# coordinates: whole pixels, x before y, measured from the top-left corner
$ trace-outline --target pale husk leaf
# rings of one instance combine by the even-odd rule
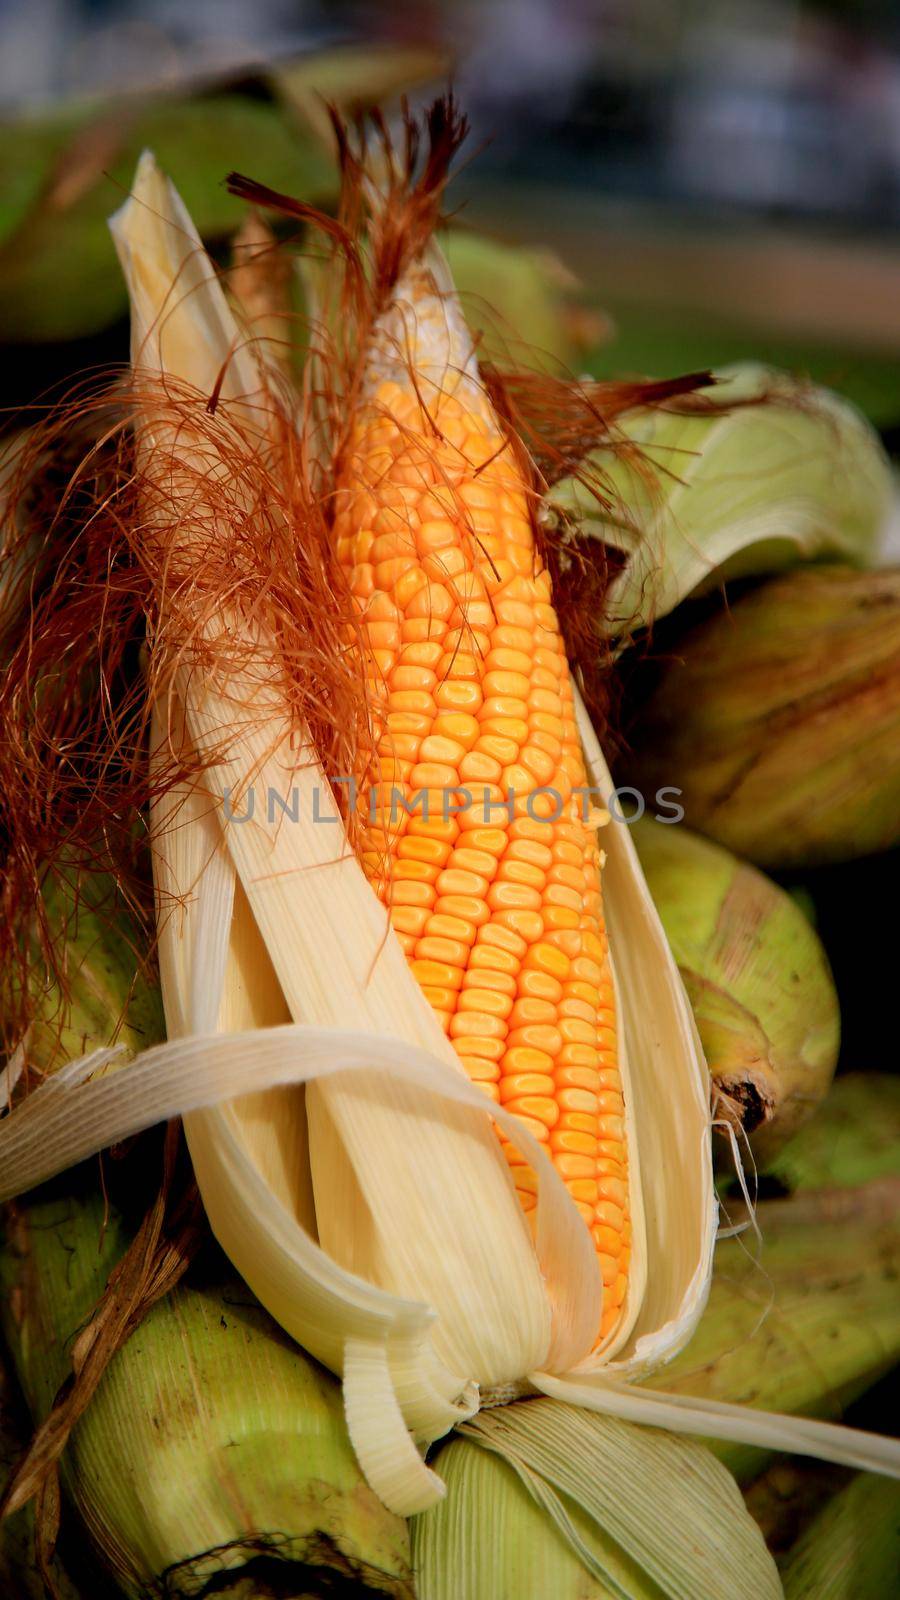
[[[627,1044],[632,1130],[640,1165],[640,1194],[646,1237],[646,1286],[630,1336],[609,1370],[632,1377],[656,1365],[686,1343],[703,1310],[709,1286],[718,1214],[712,1179],[708,1075],[693,1017],[658,915],[647,889],[628,826],[613,820],[602,832],[606,920],[617,972],[621,1031]],[[578,722],[591,780],[605,804],[614,786],[586,711],[577,699]],[[579,1373],[596,1370],[597,1357],[579,1363]]]
[[[632,1596],[636,1589],[621,1570],[623,1555],[645,1582],[673,1600],[762,1600],[782,1594],[775,1566],[729,1472],[702,1447],[669,1434],[641,1428],[571,1406],[538,1399],[483,1413],[460,1428],[461,1435],[494,1452],[515,1469],[531,1493],[541,1487],[543,1503],[561,1533],[571,1541],[593,1577],[609,1583],[611,1593]],[[577,1531],[572,1526],[571,1509],[576,1507],[587,1519]],[[620,1558],[610,1563],[609,1544]]]

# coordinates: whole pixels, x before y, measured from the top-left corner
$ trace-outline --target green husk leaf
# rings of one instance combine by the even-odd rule
[[[338,1384],[284,1335],[213,1252],[206,1270],[190,1288],[183,1283],[155,1306],[113,1359],[63,1454],[63,1481],[97,1548],[126,1594],[143,1599],[150,1593],[185,1598],[205,1591],[241,1599],[263,1591],[316,1593],[328,1583],[356,1583],[353,1593],[412,1597],[405,1523],[386,1511],[363,1480],[347,1435]],[[118,1208],[105,1215],[104,1198],[86,1169],[76,1169],[62,1195],[39,1197],[12,1207],[0,1268],[5,1332],[32,1414],[42,1418],[70,1367],[72,1339],[90,1317],[110,1272],[129,1242],[130,1229]]]
[[[659,782],[678,785],[687,823],[762,866],[799,868],[851,859],[890,848],[900,837],[900,569],[860,573],[844,565],[802,570],[769,581],[687,630],[672,648],[658,684],[632,730],[628,777],[649,793]]]
[[[897,1280],[900,1273],[900,1182],[880,1179],[858,1188],[815,1190],[788,1200],[764,1202],[756,1209],[762,1247],[748,1234],[719,1242],[709,1304],[689,1345],[658,1376],[646,1380],[648,1387],[831,1420],[900,1360],[900,1320],[897,1315]],[[754,1447],[717,1441],[709,1447],[744,1482],[762,1468],[766,1456]],[[740,1220],[741,1207],[729,1207]]]
[[[113,1043],[120,1043],[133,1054],[165,1039],[165,1025],[157,977],[143,955],[147,936],[122,900],[111,876],[67,870],[64,866],[47,874],[42,885],[43,906],[50,938],[56,948],[66,949],[61,978],[51,975],[42,964],[36,937],[33,942],[31,972],[33,1019],[24,1050],[28,1064],[46,1073],[65,1061]]]
[[[607,627],[615,634],[658,621],[685,598],[731,577],[777,572],[800,561],[833,555],[864,566],[875,557],[890,498],[890,469],[876,433],[852,405],[826,389],[799,386],[774,371],[749,363],[719,371],[715,400],[735,407],[709,415],[669,410],[640,413],[622,420],[621,433],[641,448],[643,468],[607,449],[588,459],[607,476],[623,510],[614,524],[578,478],[568,478],[553,488],[550,502],[583,532],[622,549],[628,558],[608,594]]]
[[[470,1440],[453,1437],[440,1451],[439,1469],[448,1493],[427,1515],[410,1520],[418,1600],[482,1600],[487,1594],[499,1600],[606,1600],[621,1594],[625,1583],[629,1594],[644,1600],[659,1600],[659,1589],[643,1580],[641,1574],[579,1509],[570,1503],[566,1509],[579,1538],[589,1545],[592,1538],[616,1586],[592,1576],[518,1472],[499,1456]]]
[[[851,1187],[890,1177],[900,1178],[900,1078],[889,1074],[853,1073],[837,1078],[817,1115],[781,1150],[766,1163],[766,1171],[793,1192],[805,1192],[818,1188]]]
[[[337,187],[334,165],[315,134],[289,129],[276,106],[234,93],[194,99],[134,100],[55,117],[49,131],[28,123],[8,125],[0,142],[0,182],[24,160],[31,178],[18,181],[0,256],[0,338],[16,342],[62,340],[88,335],[106,327],[125,310],[127,296],[108,232],[107,217],[117,198],[127,193],[138,155],[148,145],[154,148],[162,165],[177,176],[178,186],[204,240],[222,239],[239,225],[245,208],[224,189],[222,179],[232,167],[250,172],[273,187],[309,199],[328,199]]]
[[[764,1158],[811,1116],[829,1089],[841,1041],[838,1000],[824,949],[805,915],[790,896],[755,868],[682,826],[667,825],[645,817],[633,825],[633,834],[646,878],[688,993],[716,1093],[715,1113],[750,1135],[755,1154]]]
[[[804,1533],[782,1567],[786,1600],[882,1600],[894,1591],[900,1566],[900,1483],[866,1474],[859,1474],[834,1497]]]
[[[413,1538],[423,1600],[480,1600],[480,1596],[540,1596],[539,1588],[514,1588],[512,1579],[528,1573],[527,1554],[530,1542],[534,1564],[555,1557],[541,1554],[543,1543],[562,1536],[577,1553],[585,1572],[579,1588],[573,1568],[560,1566],[567,1587],[542,1591],[556,1596],[677,1597],[681,1600],[737,1600],[781,1595],[776,1569],[729,1473],[702,1447],[686,1439],[599,1415],[550,1399],[536,1399],[483,1411],[457,1430],[466,1443],[500,1457],[547,1516],[547,1526],[521,1516],[518,1502],[510,1507],[508,1474],[497,1474],[489,1492],[484,1471],[475,1496],[456,1442],[440,1455],[442,1476],[447,1452],[457,1452],[446,1501],[414,1525]]]
[[[512,246],[468,230],[456,229],[447,231],[440,239],[470,328],[478,340],[479,357],[503,367],[520,364],[555,367],[573,365],[579,357],[577,285],[562,263],[550,251]]]

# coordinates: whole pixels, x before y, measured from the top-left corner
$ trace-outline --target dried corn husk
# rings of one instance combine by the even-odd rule
[[[613,633],[658,621],[688,596],[731,577],[775,572],[804,560],[827,556],[865,565],[875,557],[888,512],[891,490],[888,463],[875,431],[849,403],[827,390],[799,385],[780,373],[749,363],[720,371],[711,411],[657,411],[623,420],[623,435],[642,448],[640,464],[606,450],[590,460],[609,474],[618,495],[617,518],[605,517],[586,484],[575,476],[553,487],[549,503],[581,531],[623,550],[627,561],[609,592],[608,623]]]
[[[752,1137],[753,1153],[763,1161],[813,1113],[828,1090],[837,1062],[840,1038],[838,1001],[825,952],[803,912],[785,892],[752,867],[685,828],[644,818],[633,826],[635,841],[647,880],[691,1002],[712,1079],[715,1115]]]
[[[614,1600],[655,1600],[659,1597],[703,1596],[705,1600],[761,1600],[782,1594],[774,1562],[730,1475],[706,1450],[689,1441],[539,1399],[481,1413],[441,1450],[438,1460],[449,1493],[436,1512],[412,1520],[413,1545],[419,1600],[484,1600],[488,1596],[522,1600]]]
[[[185,1596],[202,1590],[243,1597],[268,1571],[273,1585],[354,1583],[354,1593],[412,1597],[407,1527],[383,1507],[362,1479],[350,1445],[335,1381],[288,1341],[216,1256],[195,1287],[179,1286],[151,1310],[108,1367],[99,1388],[68,1441],[62,1464],[64,1485],[104,1562],[126,1594],[141,1600],[150,1592]],[[131,1234],[120,1209],[109,1210],[92,1174],[83,1169],[59,1192],[11,1207],[0,1265],[3,1294],[3,1329],[35,1419],[42,1418],[70,1369],[73,1337],[89,1318]]]
[[[589,1243],[560,1194],[550,1238],[537,1246],[563,1312],[553,1329],[536,1259],[485,1115],[445,1109],[436,1128],[427,1098],[381,1080],[377,1092],[316,1084],[314,1107],[322,1140],[330,1123],[340,1128],[381,1241],[371,1260],[358,1253],[358,1269],[395,1293],[426,1295],[443,1312],[434,1334],[435,1355],[418,1352],[421,1376],[404,1365],[394,1384],[411,1390],[410,1417],[426,1437],[474,1409],[473,1375],[481,1387],[516,1382],[551,1359],[559,1370],[588,1354],[595,1314],[590,1294],[575,1293],[575,1276],[589,1282]],[[250,942],[244,945],[245,972],[275,969],[294,1021],[372,1026],[403,1032],[447,1061],[456,1076],[455,1093],[465,1106],[480,1107],[389,934],[385,945],[382,916],[353,859],[336,860],[331,834],[322,827],[303,830],[302,825],[273,832],[268,842],[232,826],[226,838],[269,958]],[[657,1234],[647,1244],[661,1259],[649,1305],[632,1315],[631,1357],[624,1370],[640,1369],[686,1332],[700,1310],[708,1270],[711,1212],[706,1146],[707,1133],[694,1037],[658,926],[648,925],[642,956],[660,990],[660,1014],[670,1019],[668,1074],[680,1059],[685,1135],[680,1207],[654,1205]],[[253,1230],[233,1226],[234,1180],[224,1168],[222,1113],[188,1121],[188,1134],[208,1209],[229,1251],[258,1286],[265,1246]],[[158,303],[140,294],[139,252],[184,252],[183,235],[147,230],[147,212],[133,204],[118,226],[135,296],[135,345],[147,360],[146,331],[152,328]],[[206,825],[173,828],[157,861],[162,887],[194,884],[216,840]],[[311,1320],[281,1279],[276,1314],[330,1365],[348,1370],[348,1333]],[[189,929],[171,922],[163,931],[161,960],[170,1026],[187,1017],[187,977],[177,972],[187,959]],[[283,1100],[239,1112],[242,1139],[264,1157],[286,1123]],[[462,1207],[439,1244],[409,1224],[409,1184],[428,1207],[447,1209],[447,1194],[457,1192]],[[651,1076],[663,1050],[629,1000],[630,967],[620,972],[625,1013],[633,1021],[635,1066]],[[622,917],[646,898],[626,835],[609,845],[621,876]],[[276,986],[268,1019],[246,1011],[247,977],[241,987],[226,978],[225,1021],[233,1027],[286,1016]],[[307,874],[306,904],[283,902],[272,873],[318,860],[321,871]],[[382,1355],[353,1347],[351,1385],[371,1390]],[[383,1448],[364,1439],[382,1413],[350,1400],[351,1426],[364,1453]],[[649,1150],[656,1097],[634,1082],[631,1114],[646,1123]],[[319,1143],[312,1171],[317,1207],[335,1205]],[[167,371],[201,385],[209,374],[159,353]],[[301,968],[284,938],[285,916],[293,926],[301,912],[297,936],[306,951]],[[272,733],[248,729],[247,750],[263,761]],[[211,716],[185,707],[190,736],[203,740]],[[294,1157],[301,1152],[304,1133],[299,1112],[289,1113]],[[298,1183],[284,1176],[276,1193],[297,1207]],[[367,943],[348,950],[347,927],[368,928]],[[462,349],[451,353],[453,366],[465,371],[474,359]],[[406,1166],[407,1182],[391,1189],[384,1176]],[[457,341],[467,336],[442,310],[441,323]],[[315,968],[334,976],[335,988],[324,995]],[[237,901],[235,927],[249,920],[242,900]],[[479,1221],[465,1196],[480,1194]],[[294,771],[291,782],[302,785],[313,777]],[[269,758],[264,771],[277,779],[277,764]],[[241,767],[235,757],[230,768],[238,785]],[[181,259],[177,255],[167,270],[174,278]],[[522,1136],[510,1118],[510,1135]]]
[[[838,566],[793,573],[764,584],[683,636],[633,734],[628,776],[640,785],[677,784],[688,824],[763,866],[783,868],[846,860],[891,847],[900,837],[900,570],[865,573]]]

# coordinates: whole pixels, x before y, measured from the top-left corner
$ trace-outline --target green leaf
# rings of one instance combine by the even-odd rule
[[[642,449],[640,465],[604,449],[589,458],[605,475],[622,509],[613,526],[582,482],[571,478],[554,487],[550,499],[585,532],[625,551],[627,558],[608,595],[609,625],[614,633],[661,619],[686,597],[733,577],[775,572],[801,561],[832,555],[865,566],[874,557],[889,504],[891,484],[888,463],[876,434],[854,407],[825,389],[802,388],[764,368],[749,364],[720,373],[716,402],[742,402],[729,411],[705,415],[667,411],[642,412],[622,419],[621,432]]]
[[[131,102],[43,127],[23,124],[7,130],[1,142],[0,182],[21,165],[24,170],[3,217],[8,231],[0,251],[0,339],[18,342],[67,339],[91,334],[110,324],[126,307],[126,293],[107,228],[107,218],[127,194],[138,155],[145,146],[154,150],[161,166],[173,177],[204,239],[221,239],[240,224],[245,206],[226,192],[222,180],[236,167],[277,188],[308,199],[324,200],[335,193],[336,169],[315,136],[289,130],[276,106],[233,94],[200,99]]]
[[[572,364],[576,357],[569,313],[577,301],[572,277],[550,251],[513,247],[477,233],[465,231],[447,231],[441,241],[470,329],[481,337],[478,351],[503,367],[523,361],[528,366],[540,365]]]

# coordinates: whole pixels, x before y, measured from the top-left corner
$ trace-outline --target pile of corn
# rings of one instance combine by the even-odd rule
[[[136,826],[148,829],[157,922],[153,956],[114,850],[76,858],[68,835],[38,868],[42,897],[6,991],[25,1019],[5,1061],[0,1138],[4,1223],[0,1454],[7,1474],[0,1573],[11,1595],[386,1595],[433,1600],[880,1595],[894,1567],[900,1450],[880,1435],[833,1426],[898,1357],[896,1097],[872,1060],[837,1078],[840,1004],[815,911],[830,904],[826,865],[897,844],[897,575],[871,569],[889,484],[878,440],[848,405],[753,368],[710,384],[567,386],[594,429],[555,474],[491,363],[483,368],[432,225],[457,129],[450,103],[436,105],[424,166],[405,167],[387,144],[366,176],[348,147],[338,223],[241,179],[236,189],[338,241],[329,266],[302,264],[307,320],[300,341],[286,300],[295,276],[258,217],[241,236],[237,269],[220,282],[177,194],[148,154],[112,230],[132,303],[132,385],[123,408],[132,464],[124,545],[150,598],[137,680],[149,776]],[[44,591],[67,614],[40,559],[44,529],[20,483],[44,461],[20,437],[4,460],[9,509],[0,650],[25,684]],[[614,787],[578,687],[596,685],[598,662],[620,681],[624,737]],[[830,1463],[796,1473],[789,1516],[766,1520],[765,1488],[786,1449]],[[525,263],[468,246],[458,261],[487,287]],[[13,693],[0,708],[3,739],[42,737]],[[555,326],[557,282],[526,280],[545,329]]]

